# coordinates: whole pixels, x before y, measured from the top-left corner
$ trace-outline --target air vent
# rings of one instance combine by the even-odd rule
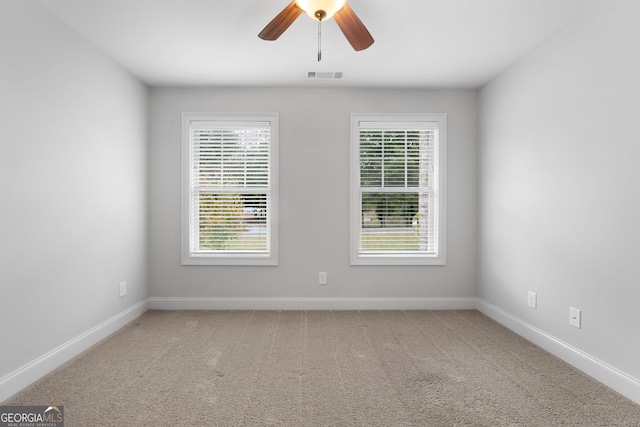
[[[344,75],[345,75],[344,71],[306,71],[306,75],[305,80],[318,80],[327,81],[332,80],[332,81],[336,80],[340,80],[344,79]]]

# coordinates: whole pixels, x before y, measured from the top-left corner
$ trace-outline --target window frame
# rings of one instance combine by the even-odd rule
[[[350,139],[351,151],[350,170],[351,175],[350,208],[350,264],[354,266],[365,265],[390,266],[399,265],[436,266],[446,265],[446,188],[447,116],[443,113],[413,113],[377,114],[351,113],[351,134]],[[360,164],[360,122],[399,123],[431,122],[437,125],[438,133],[438,142],[437,146],[438,154],[437,186],[434,190],[436,194],[438,218],[435,230],[437,240],[435,254],[418,254],[414,252],[404,253],[400,252],[374,253],[361,253],[360,247],[362,224],[362,211]]]
[[[184,112],[182,116],[182,188],[181,251],[182,265],[204,265],[278,266],[278,117],[277,113],[238,114],[220,113],[190,113]],[[269,123],[270,131],[269,156],[269,183],[268,187],[269,201],[269,207],[267,217],[267,251],[263,253],[259,252],[233,252],[227,253],[221,252],[213,253],[192,251],[192,244],[193,228],[191,208],[192,178],[192,123],[199,122],[216,122],[227,124],[237,122],[240,129],[242,124],[253,123]]]

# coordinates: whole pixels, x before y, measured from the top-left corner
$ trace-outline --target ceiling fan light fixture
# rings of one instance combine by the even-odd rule
[[[272,41],[278,39],[304,11],[310,17],[318,21],[318,61],[321,57],[320,49],[321,31],[321,21],[334,17],[338,26],[356,52],[365,49],[374,44],[374,39],[362,22],[350,7],[346,0],[292,0],[276,17],[272,19],[258,35],[260,39]]]
[[[345,0],[296,0],[297,5],[311,18],[317,20],[325,20],[330,18],[337,12],[343,8],[347,1]]]

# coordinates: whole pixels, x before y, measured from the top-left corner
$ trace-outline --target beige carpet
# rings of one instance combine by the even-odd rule
[[[66,426],[497,426],[640,426],[640,406],[593,380],[476,311],[230,311],[214,312],[192,311],[149,311],[126,327],[2,404],[7,405],[64,405]]]

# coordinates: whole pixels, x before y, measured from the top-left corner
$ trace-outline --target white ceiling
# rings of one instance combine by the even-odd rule
[[[474,88],[482,85],[566,26],[597,0],[349,0],[349,4],[367,27],[376,41],[367,51],[355,52],[347,42],[333,19],[323,23],[322,38],[323,61],[317,62],[317,22],[302,14],[277,41],[263,41],[256,36],[266,24],[288,4],[290,0],[38,0],[53,14],[143,81],[152,86],[301,86],[388,87],[447,87]],[[345,80],[330,83],[305,81],[307,70],[324,71],[345,71]]]

